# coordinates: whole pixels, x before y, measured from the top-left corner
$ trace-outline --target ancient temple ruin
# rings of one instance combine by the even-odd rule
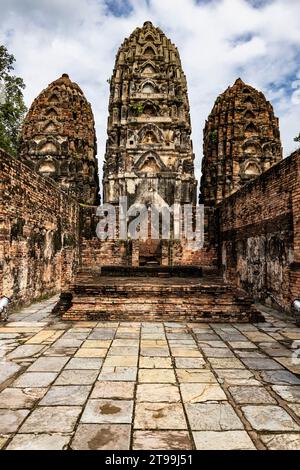
[[[278,121],[271,105],[261,93],[239,79],[218,98],[205,125],[200,202],[206,207],[204,246],[191,248],[184,236],[176,237],[174,231],[169,239],[137,239],[113,237],[101,240],[97,235],[99,194],[95,131],[92,110],[81,89],[64,74],[39,95],[32,105],[24,123],[20,155],[17,159],[1,151],[1,182],[3,189],[3,207],[0,223],[0,294],[10,296],[16,305],[29,302],[42,296],[60,292],[61,296],[56,309],[65,319],[130,320],[184,320],[214,322],[241,322],[261,319],[255,306],[256,300],[272,305],[290,315],[292,302],[300,293],[300,151],[283,160]],[[197,197],[187,85],[177,49],[158,27],[147,21],[124,42],[118,52],[110,86],[107,147],[105,155],[98,156],[103,169],[103,202],[114,208],[118,206],[120,197],[128,197],[128,204],[158,205],[161,210],[166,206],[190,204],[195,210]],[[201,131],[202,123],[194,123],[196,133]]]
[[[191,127],[186,79],[182,69],[178,50],[159,28],[154,27],[151,22],[145,22],[142,28],[138,28],[124,41],[117,54],[115,67],[110,82],[110,91],[107,146],[103,171],[103,202],[118,205],[120,197],[126,197],[128,206],[135,204],[144,204],[149,207],[154,205],[159,209],[176,204],[196,204],[197,183],[194,174],[194,157],[191,139]],[[168,265],[176,262],[176,257],[184,258],[185,247],[173,234],[170,241],[147,239],[134,244],[133,250],[134,258],[128,264],[149,264]],[[132,244],[127,248],[132,251]]]
[[[260,175],[282,159],[282,148],[280,138],[278,118],[275,117],[272,105],[268,102],[263,94],[245,83],[239,77],[234,84],[218,97],[205,125],[204,134],[204,144],[202,166],[201,191],[201,200],[211,208],[235,192],[252,179]]]
[[[54,180],[65,191],[73,195],[81,202],[87,204],[95,204],[99,202],[98,162],[96,158],[97,149],[94,119],[91,107],[77,83],[72,82],[67,74],[63,74],[60,78],[51,83],[34,101],[27,115],[22,129],[20,159],[31,166],[35,171]]]
[[[110,93],[107,148],[105,157],[103,187],[103,200],[117,205],[120,196],[128,196],[129,205],[135,203],[167,205],[190,203],[196,203],[197,184],[194,174],[194,157],[191,139],[191,128],[186,79],[182,69],[178,50],[159,28],[155,28],[151,22],[145,22],[144,26],[135,30],[119,49],[113,74],[110,84]]]

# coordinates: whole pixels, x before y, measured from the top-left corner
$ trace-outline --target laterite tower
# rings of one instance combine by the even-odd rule
[[[194,174],[194,157],[191,139],[191,128],[187,84],[177,49],[160,29],[155,27],[148,20],[142,28],[137,28],[119,49],[113,74],[110,83],[110,92],[107,147],[104,168],[103,191],[103,201],[107,203],[118,204],[120,196],[127,196],[129,205],[136,203],[163,205],[178,203],[196,203],[196,193],[197,185]]]

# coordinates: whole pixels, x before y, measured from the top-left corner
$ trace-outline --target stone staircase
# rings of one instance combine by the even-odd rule
[[[127,266],[104,266],[100,268],[100,272],[101,276],[116,277],[125,277],[129,278],[140,277],[163,277],[167,278],[174,277],[187,278],[191,277],[196,278],[201,278],[203,274],[202,268],[197,266],[167,266],[147,265],[145,266],[139,266],[135,267]],[[84,283],[87,278],[87,274],[83,272],[79,274],[78,280],[82,279]]]
[[[250,322],[263,321],[262,315],[256,311],[251,299],[244,291],[225,284],[220,276],[215,273],[205,274],[200,278],[191,276],[179,277],[166,277],[166,271],[162,270],[164,276],[157,275],[144,277],[138,274],[128,277],[125,269],[122,274],[115,272],[115,276],[111,274],[79,272],[69,293],[62,294],[61,302],[55,310],[62,312],[64,320],[87,320],[162,321],[230,322]]]

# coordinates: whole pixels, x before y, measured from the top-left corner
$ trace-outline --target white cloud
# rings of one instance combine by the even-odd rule
[[[149,20],[162,29],[178,47],[189,87],[197,177],[200,178],[200,164],[202,156],[202,132],[205,121],[217,96],[240,76],[247,82],[263,91],[272,103],[281,123],[281,131],[285,155],[295,149],[294,137],[300,130],[299,84],[295,81],[300,78],[300,0],[269,0],[262,8],[254,7],[260,3],[248,0],[214,0],[210,1],[180,0],[50,0],[0,0],[0,41],[5,43],[16,58],[16,72],[24,78],[26,85],[25,98],[28,106],[44,87],[65,72],[80,85],[92,105],[96,121],[98,144],[98,157],[101,168],[105,150],[109,85],[106,80],[111,76],[117,49],[136,27]],[[122,17],[122,9],[129,15]]]

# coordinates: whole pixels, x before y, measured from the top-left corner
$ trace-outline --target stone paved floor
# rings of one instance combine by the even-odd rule
[[[211,324],[100,322],[84,322],[64,323],[50,313],[56,297],[24,309],[10,316],[9,324],[0,324],[0,448],[9,449],[178,449],[300,449],[300,364],[295,360],[300,342],[300,329],[268,313],[264,324]]]

